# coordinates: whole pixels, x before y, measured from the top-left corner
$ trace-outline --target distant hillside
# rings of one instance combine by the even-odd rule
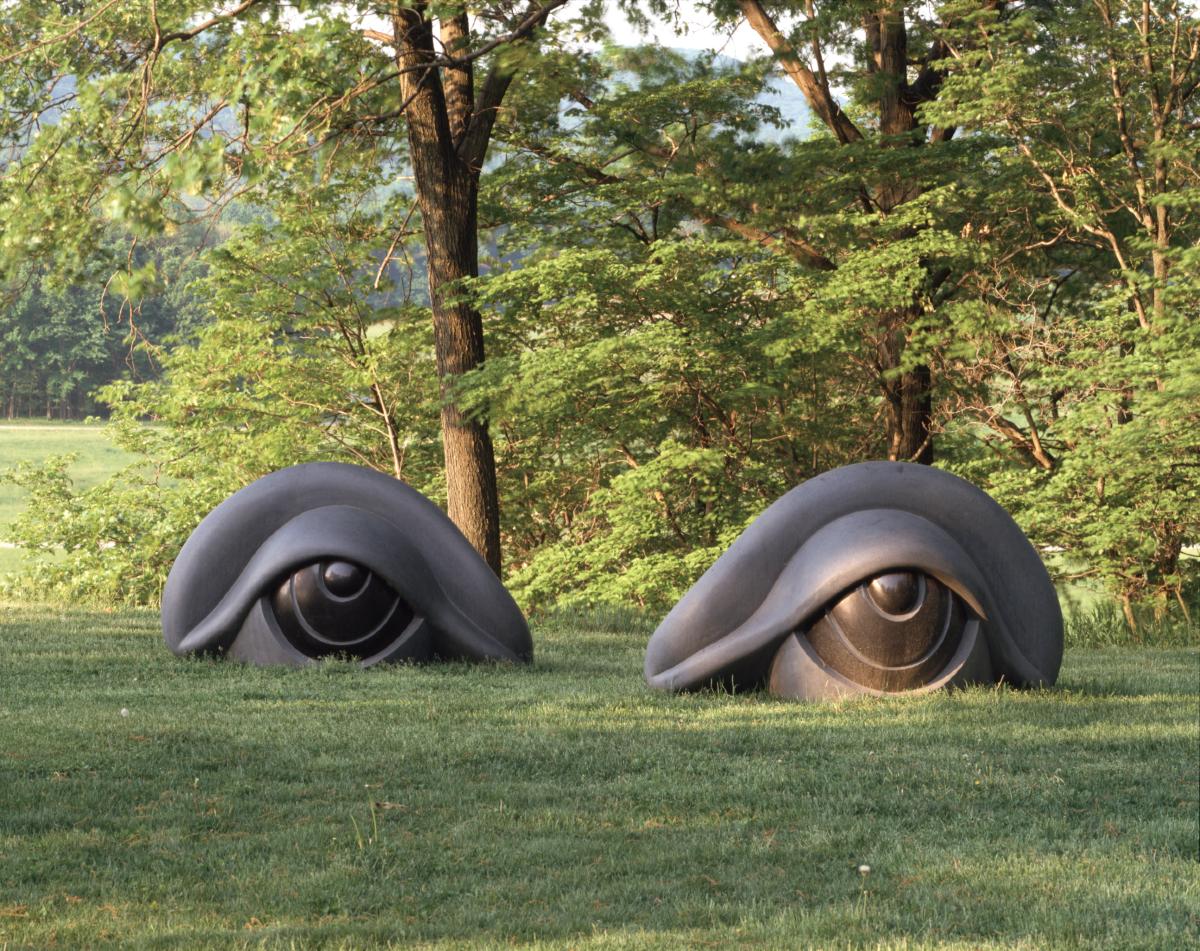
[[[788,138],[802,139],[809,137],[811,112],[803,95],[791,79],[777,71],[767,82],[767,88],[755,101],[777,109],[784,124],[780,127],[764,126],[759,133],[759,138],[765,141],[776,142]],[[706,50],[690,48],[672,48],[672,52],[690,59],[708,55]],[[728,68],[732,68],[743,65],[744,61],[729,56],[719,55],[714,59],[718,65]]]

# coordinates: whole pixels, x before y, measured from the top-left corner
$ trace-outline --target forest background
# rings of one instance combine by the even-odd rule
[[[704,14],[758,39],[758,56],[612,43],[603,3],[572,0],[501,4],[151,0],[13,0],[0,10],[0,403],[10,416],[108,416],[118,441],[140,460],[100,486],[76,491],[61,460],[9,474],[31,498],[9,540],[43,554],[14,585],[20,592],[109,602],[154,603],[177,549],[206,512],[232,491],[281,466],[322,458],[355,462],[397,475],[440,503],[528,609],[620,603],[656,611],[670,605],[770,501],[817,472],[870,457],[939,465],[980,484],[1010,510],[1061,579],[1088,578],[1121,602],[1127,621],[1188,611],[1200,594],[1200,96],[1200,19],[1193,4],[1096,0],[922,3],[710,0]],[[670,2],[622,5],[635,24],[680,17]]]

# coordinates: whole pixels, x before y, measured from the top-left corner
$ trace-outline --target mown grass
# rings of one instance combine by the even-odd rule
[[[1179,948],[1200,942],[1200,877],[1197,873],[1198,654],[1190,649],[1069,650],[1059,688],[1045,691],[975,689],[910,700],[800,705],[751,694],[656,695],[644,688],[639,674],[646,631],[557,622],[536,628],[537,660],[531,669],[456,665],[362,671],[338,662],[296,672],[172,658],[160,643],[154,614],[0,608],[0,947],[475,947],[676,948],[680,947]]]
[[[114,446],[109,439],[103,424],[59,422],[32,419],[28,420],[0,420],[0,472],[21,462],[41,463],[51,456],[73,453],[78,457],[69,470],[77,488],[86,488],[99,483],[134,460],[134,456]],[[27,492],[11,484],[0,481],[0,543],[6,540],[8,527],[24,507]],[[19,569],[25,554],[20,550],[0,545],[0,575]]]

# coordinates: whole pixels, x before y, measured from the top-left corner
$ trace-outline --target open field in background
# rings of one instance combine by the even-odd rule
[[[75,453],[79,457],[70,470],[77,487],[82,488],[97,484],[135,459],[111,443],[102,424],[52,422],[33,420],[0,420],[0,470],[24,462],[40,462],[53,455]],[[22,552],[5,546],[7,527],[24,507],[25,491],[14,486],[0,483],[0,574],[15,570],[23,557]]]
[[[113,445],[106,436],[104,424],[56,423],[32,419],[28,420],[0,421],[0,470],[21,461],[39,462],[52,455],[74,452],[80,457],[70,470],[79,488],[94,485],[135,459]],[[24,506],[24,491],[0,482],[0,575],[16,570],[24,557],[22,551],[5,546],[5,529]],[[1086,615],[1098,609],[1107,610],[1114,602],[1103,593],[1084,583],[1060,585],[1059,592],[1065,612]]]
[[[1182,948],[1200,943],[1197,774],[1199,656],[1195,650],[1072,650],[1055,690],[974,689],[919,698],[808,706],[747,694],[653,695],[640,679],[646,628],[538,627],[533,668],[448,666],[361,670],[339,662],[299,671],[172,658],[162,645],[153,612],[95,613],[0,607],[0,947],[372,947],[501,947],[517,941],[547,948],[805,947],[990,948]]]

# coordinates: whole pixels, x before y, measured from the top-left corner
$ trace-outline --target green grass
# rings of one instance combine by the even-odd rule
[[[136,458],[110,443],[103,424],[56,422],[33,419],[24,420],[0,420],[0,471],[21,462],[41,462],[51,455],[74,453],[79,457],[69,470],[77,488],[86,488],[99,483]],[[12,485],[0,481],[0,542],[5,541],[7,528],[24,507],[26,492]],[[22,551],[0,546],[0,575],[18,569],[24,557]]]
[[[156,616],[0,607],[0,948],[97,946],[358,948],[371,946],[642,948],[652,947],[1179,948],[1200,942],[1197,763],[1200,656],[1189,649],[1069,651],[1058,690],[975,689],[907,700],[801,705],[754,695],[657,696],[640,682],[645,629],[615,632],[561,622],[535,630],[538,658],[532,669],[455,665],[361,671],[342,663],[295,671],[173,659],[159,641]]]
[[[1067,646],[1094,647],[1190,647],[1200,645],[1200,604],[1191,605],[1186,618],[1174,603],[1169,605],[1170,610],[1157,618],[1149,607],[1136,608],[1134,613],[1138,624],[1136,631],[1131,631],[1121,609],[1111,601],[1096,604],[1090,611],[1075,611],[1064,616],[1064,639]]]

